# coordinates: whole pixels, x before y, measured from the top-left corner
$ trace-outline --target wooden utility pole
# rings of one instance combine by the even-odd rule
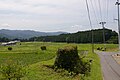
[[[118,11],[118,20],[117,18],[118,22],[118,36],[119,48],[119,52],[120,50],[120,22],[119,9],[119,4],[120,6],[119,0],[117,0],[116,4],[114,5],[117,5]]]
[[[103,30],[103,40],[104,46],[104,50],[106,50],[106,46],[105,43],[106,45],[105,40],[105,29],[104,24],[105,26],[106,22],[100,22],[101,26],[102,24]]]
[[[88,3],[88,1],[86,0],[86,4],[88,15],[89,20],[91,28],[91,34],[92,40],[91,38],[92,42],[92,53],[94,53],[94,36],[92,24],[90,14]]]

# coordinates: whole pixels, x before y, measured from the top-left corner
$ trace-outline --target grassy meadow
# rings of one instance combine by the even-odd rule
[[[20,43],[16,43],[18,44],[10,47],[14,48],[10,51],[8,49],[9,46],[0,46],[0,64],[2,64],[7,60],[19,61],[20,62],[24,65],[26,65],[29,73],[28,72],[27,76],[22,78],[22,80],[81,80],[82,77],[85,80],[102,80],[101,68],[100,64],[100,60],[97,54],[91,52],[91,44],[73,44],[59,43],[55,43],[47,42],[49,43],[37,42],[22,42],[20,46]],[[71,77],[68,73],[67,71],[60,71],[56,72],[52,69],[46,67],[43,65],[53,65],[55,60],[56,52],[59,49],[57,48],[61,48],[65,46],[69,46],[71,45],[76,45],[78,47],[78,51],[80,56],[85,56],[85,60],[87,60],[92,59],[93,61],[92,63],[90,75],[83,77],[82,75],[78,75],[74,77]],[[106,46],[108,51],[117,51],[118,49],[118,45],[116,44],[107,44]],[[97,48],[98,47],[102,47],[105,45],[101,44],[94,44],[96,50]],[[45,51],[43,51],[39,48],[42,46],[46,46],[47,48],[47,50]],[[82,54],[84,50],[88,52],[86,54]],[[1,80],[1,76],[0,79]]]

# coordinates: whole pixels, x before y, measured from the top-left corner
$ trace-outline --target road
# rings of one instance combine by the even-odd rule
[[[111,55],[117,54],[119,52],[96,52],[99,56],[101,60],[101,64],[103,76],[103,80],[120,80],[120,66],[114,59]]]

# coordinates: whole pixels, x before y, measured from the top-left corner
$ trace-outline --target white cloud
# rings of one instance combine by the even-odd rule
[[[10,27],[12,25],[6,24],[8,23],[4,23],[0,25],[3,27]]]
[[[80,25],[73,25],[72,27],[74,28],[75,26],[75,28],[78,27],[83,27]]]
[[[73,31],[88,29],[86,30],[90,29],[89,24],[87,13],[86,9],[85,0],[0,0],[0,23],[5,23],[11,25],[13,25],[8,28],[19,29],[31,29],[45,31],[57,31],[61,30],[75,32]],[[117,1],[109,0],[109,16],[108,20],[111,21],[111,19],[112,21],[114,14],[116,18],[115,7],[115,2]],[[98,21],[100,21],[100,17],[99,10],[98,2],[96,0],[92,0],[94,8],[95,8],[96,13]],[[106,0],[101,0],[102,7],[102,13],[103,17],[106,17]],[[97,24],[95,20],[95,16],[91,7],[90,0],[89,2],[89,6],[92,20],[92,24]],[[96,28],[100,28],[97,25],[93,25],[95,29]],[[70,28],[70,26],[74,26],[74,30],[73,28]],[[86,26],[80,26],[82,25],[88,25]],[[112,26],[110,25],[108,24],[108,26]],[[113,25],[117,24],[115,23],[116,24],[111,24]],[[96,2],[96,6],[95,4]],[[103,20],[105,20],[104,18]],[[75,25],[76,24],[78,25]]]
[[[65,0],[58,0],[60,1],[54,0],[27,0],[19,2],[20,3],[16,2],[19,0],[9,1],[11,0],[8,0],[4,1],[0,1],[0,9],[11,10],[19,11],[27,13],[31,13],[42,14],[64,14],[62,13],[66,14],[65,13],[69,14],[67,13],[72,14],[68,12],[72,11],[70,10],[74,11],[72,10],[76,9],[76,5],[78,4],[78,0],[73,1]]]

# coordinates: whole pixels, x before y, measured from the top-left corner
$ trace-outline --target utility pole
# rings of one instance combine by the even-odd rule
[[[104,50],[106,50],[106,46],[105,43],[106,45],[105,40],[105,29],[104,24],[105,26],[106,22],[100,22],[101,26],[102,24],[103,30],[103,38],[104,46]]]
[[[118,37],[119,47],[119,51],[120,49],[120,22],[119,9],[119,4],[120,6],[119,0],[117,0],[116,4],[114,5],[117,5],[118,11],[118,20],[117,18],[118,22]]]
[[[88,15],[89,20],[91,28],[91,34],[92,40],[91,38],[92,42],[92,53],[94,53],[94,34],[92,24],[90,14],[88,3],[88,1],[86,0],[86,4]]]

